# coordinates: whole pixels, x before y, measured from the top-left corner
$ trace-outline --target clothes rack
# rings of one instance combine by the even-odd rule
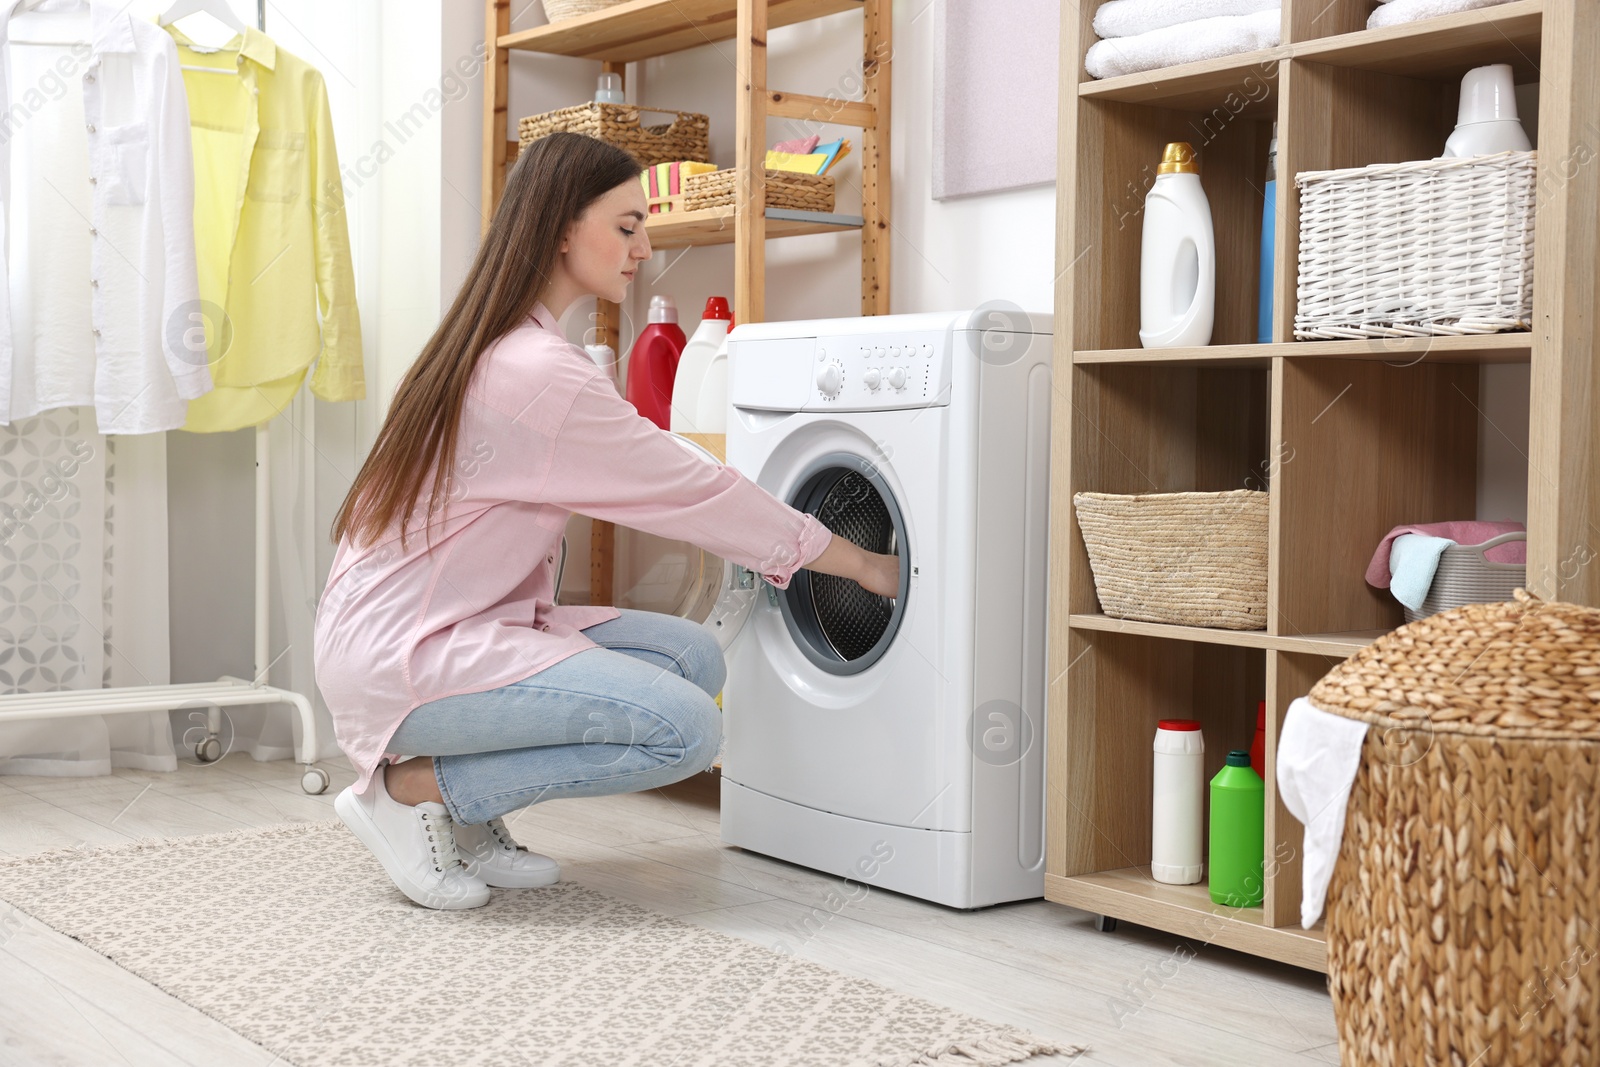
[[[200,762],[214,762],[222,756],[221,732],[223,707],[286,703],[294,706],[303,727],[297,760],[302,766],[301,789],[312,795],[324,793],[330,782],[327,772],[314,765],[317,748],[316,718],[311,700],[303,694],[264,684],[270,668],[270,533],[271,529],[269,421],[256,426],[255,444],[254,639],[252,679],[224,675],[214,683],[169,684],[58,691],[0,696],[0,723],[91,715],[108,715],[170,710],[188,707],[207,709],[206,735],[193,748]],[[306,418],[304,434],[307,441],[301,491],[314,502],[314,419]],[[264,31],[264,0],[257,0],[257,26]]]

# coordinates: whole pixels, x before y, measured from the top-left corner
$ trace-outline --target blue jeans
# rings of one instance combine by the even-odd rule
[[[408,714],[392,737],[387,750],[402,755],[431,756],[445,806],[457,823],[479,824],[543,800],[639,791],[666,785],[707,769],[718,754],[722,717],[714,698],[726,679],[726,666],[717,640],[700,625],[676,616],[621,608],[621,617],[581,631],[602,648],[586,649],[517,682],[488,691],[451,696],[419,705]]]

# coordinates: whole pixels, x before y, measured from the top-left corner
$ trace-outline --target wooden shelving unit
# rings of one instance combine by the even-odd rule
[[[626,79],[626,64],[729,39],[735,40],[736,167],[743,176],[733,207],[653,216],[645,224],[654,249],[734,244],[733,312],[737,323],[765,320],[765,240],[847,230],[861,233],[861,314],[887,314],[890,306],[890,185],[888,180],[891,104],[892,12],[890,0],[630,0],[590,14],[515,33],[510,32],[511,0],[485,0],[486,20],[482,209],[485,227],[503,192],[507,167],[516,157],[518,145],[507,107],[510,54],[515,51],[591,59]],[[766,207],[765,188],[765,159],[768,117],[859,127],[862,214],[804,212]],[[767,39],[769,30],[851,10],[862,14],[863,100],[851,101],[770,89],[767,83]],[[614,530],[610,523],[594,521],[591,548],[591,602],[606,605],[613,602]],[[593,340],[621,349],[618,306],[601,300]],[[573,102],[552,101],[551,108]]]
[[[1394,525],[1476,515],[1480,363],[1528,365],[1532,415],[1528,459],[1529,588],[1544,597],[1600,605],[1600,513],[1595,314],[1600,167],[1591,166],[1600,116],[1600,9],[1568,0],[1529,0],[1368,32],[1369,0],[1283,0],[1284,44],[1268,50],[1096,82],[1082,70],[1095,3],[1063,19],[1059,149],[1048,733],[1048,899],[1317,970],[1327,969],[1322,931],[1299,928],[1301,828],[1278,801],[1270,756],[1287,707],[1339,661],[1402,622],[1399,605],[1363,582],[1375,543]],[[1533,331],[1484,337],[1294,343],[1297,249],[1296,172],[1435,157],[1454,124],[1460,75],[1487,62],[1511,62],[1521,81],[1538,76],[1540,173]],[[1268,628],[1250,633],[1127,622],[1102,615],[1071,500],[1076,491],[1153,492],[1271,487]],[[1213,906],[1203,886],[1169,887],[1149,879],[1151,742],[1157,718],[1192,715],[1205,724],[1209,778],[1229,749],[1248,746],[1260,698],[1269,706],[1265,904],[1248,910]],[[1138,347],[1140,209],[1165,143],[1183,139],[1197,147],[1217,238],[1217,315],[1211,347],[1148,351]],[[1273,343],[1254,344],[1263,175],[1273,120],[1279,123]]]

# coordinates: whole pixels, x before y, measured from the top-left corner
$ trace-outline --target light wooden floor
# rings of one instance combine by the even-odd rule
[[[962,913],[879,890],[839,907],[838,880],[719,844],[716,780],[710,773],[667,790],[590,800],[555,801],[527,809],[506,820],[521,843],[555,856],[574,881],[666,914],[765,945],[784,941],[808,959],[987,1019],[1022,1026],[1048,1037],[1092,1046],[1080,1063],[1140,1067],[1283,1066],[1338,1063],[1332,1010],[1321,976],[1199,944],[1192,959],[1170,936],[1124,924],[1116,934],[1098,934],[1085,913],[1038,901]],[[78,944],[0,901],[0,1065],[268,1065],[274,1056]],[[149,836],[177,836],[332,817],[331,800],[354,776],[343,759],[326,763],[334,784],[320,798],[301,793],[297,768],[288,762],[260,763],[235,753],[212,767],[186,763],[172,775],[130,771],[93,779],[0,777],[0,852],[19,855],[63,845],[118,843]]]

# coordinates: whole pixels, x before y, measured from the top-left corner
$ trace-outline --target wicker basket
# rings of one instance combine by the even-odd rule
[[[1600,610],[1537,600],[1519,589],[1516,602],[1463,607],[1403,627],[1350,658],[1322,679],[1308,696],[1315,707],[1370,723],[1326,900],[1329,980],[1344,1063],[1428,1067],[1432,1065],[1572,1065],[1600,1063],[1600,986],[1594,970],[1600,949],[1600,652]]]
[[[832,213],[834,206],[834,179],[830,176],[778,170],[767,168],[765,193],[766,207]],[[684,183],[684,210],[696,210],[734,205],[736,197],[737,167],[685,178]]]
[[[1297,340],[1477,334],[1530,328],[1532,312],[1536,153],[1527,151],[1296,174],[1300,208],[1297,302],[1294,331]]]
[[[625,0],[541,0],[548,22],[553,23],[602,10],[623,2]]]
[[[1512,600],[1515,590],[1526,585],[1526,564],[1491,563],[1486,556],[1486,552],[1504,543],[1527,539],[1524,532],[1506,533],[1477,545],[1454,545],[1445,549],[1441,555],[1432,585],[1420,609],[1404,608],[1406,622],[1414,622],[1443,611],[1467,605]]]
[[[660,111],[640,106],[590,102],[585,104],[520,119],[518,125],[520,147],[525,147],[537,139],[556,132],[571,132],[590,136],[629,151],[645,166],[674,161],[709,162],[709,121],[707,115],[677,111],[661,111],[678,117],[671,123],[652,126],[641,126],[640,111]]]
[[[1250,490],[1127,495],[1084,492],[1073,495],[1073,502],[1088,553],[1102,612],[1110,617],[1141,621],[1240,630],[1265,629],[1267,601],[1268,493]]]

